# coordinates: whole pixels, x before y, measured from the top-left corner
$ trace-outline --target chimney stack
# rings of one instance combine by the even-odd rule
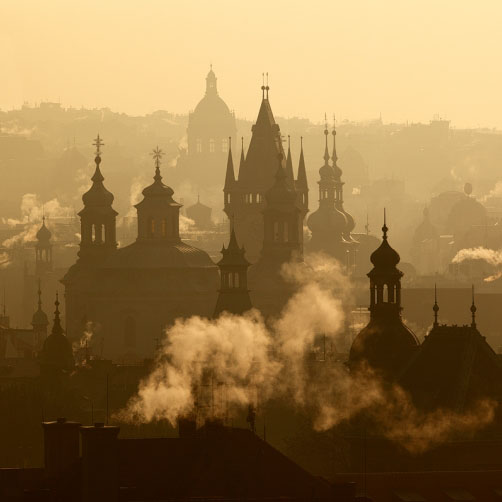
[[[94,426],[83,426],[80,428],[82,443],[82,502],[117,502],[119,493],[117,442],[117,438],[120,428],[116,426],[107,426],[103,423],[95,423]]]

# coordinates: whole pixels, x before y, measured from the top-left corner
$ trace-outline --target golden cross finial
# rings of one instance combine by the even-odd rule
[[[104,144],[99,135],[99,133],[93,144],[96,148],[96,155],[99,156],[101,152],[100,151],[100,147],[103,146],[104,146]]]
[[[155,161],[156,167],[160,167],[160,161],[164,153],[158,146],[152,151],[152,156]]]

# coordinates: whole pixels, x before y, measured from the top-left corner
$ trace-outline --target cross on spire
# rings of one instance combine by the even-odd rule
[[[386,224],[386,208],[384,208],[384,223],[382,229],[383,235],[383,239],[386,240],[387,240],[387,234],[388,228]]]
[[[160,149],[159,150],[158,144],[155,149],[152,152],[152,156],[155,161],[155,164],[157,168],[160,168],[160,162],[163,156],[164,152]]]
[[[434,304],[433,308],[434,314],[434,322],[433,326],[436,327],[439,325],[438,322],[438,316],[439,306],[437,302],[437,287],[435,282],[434,289]]]
[[[99,158],[101,151],[101,146],[104,146],[104,144],[100,137],[99,132],[97,136],[97,137],[92,145],[96,147],[96,156],[98,156]]]
[[[470,308],[471,313],[472,317],[471,327],[474,328],[476,328],[476,322],[475,318],[477,309],[475,305],[475,300],[474,285],[472,285],[472,304]]]

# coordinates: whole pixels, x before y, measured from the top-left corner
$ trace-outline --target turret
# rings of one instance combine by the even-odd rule
[[[53,371],[69,371],[74,365],[74,360],[71,345],[64,333],[60,319],[59,304],[58,294],[56,293],[55,309],[53,325],[51,333],[45,340],[41,354],[41,362],[44,368]]]
[[[50,240],[52,235],[46,224],[45,214],[42,219],[42,225],[36,235],[37,243],[35,248],[36,256],[36,275],[39,276],[52,270],[53,266],[52,259],[52,245]]]
[[[158,147],[152,153],[155,163],[155,168],[154,183],[144,189],[142,193],[144,197],[142,201],[135,205],[138,216],[138,242],[148,244],[175,242],[180,241],[179,230],[179,212],[182,205],[177,202],[173,199],[174,192],[172,188],[164,184],[160,172],[161,160],[163,153]]]
[[[245,257],[245,250],[238,245],[234,229],[232,228],[228,247],[223,246],[222,251],[222,258],[217,264],[220,270],[220,286],[218,298],[215,309],[214,316],[216,318],[223,312],[240,315],[252,308],[247,281],[247,270],[250,264]]]
[[[98,133],[98,135],[93,145],[96,146],[96,154],[95,161],[96,167],[93,177],[91,178],[93,183],[91,187],[82,197],[84,208],[80,211],[79,215],[81,219],[81,239],[79,257],[84,260],[102,260],[117,249],[116,234],[116,217],[118,213],[113,209],[112,205],[114,198],[113,194],[106,189],[103,183],[104,179],[100,169],[101,159],[101,146],[104,145]]]

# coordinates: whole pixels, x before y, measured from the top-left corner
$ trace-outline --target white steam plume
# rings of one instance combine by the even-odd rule
[[[410,451],[418,452],[447,439],[459,431],[473,431],[493,421],[495,404],[488,401],[477,402],[473,412],[459,414],[444,410],[423,414],[413,406],[410,398],[400,387],[388,385],[367,367],[351,375],[344,365],[334,362],[313,363],[307,359],[316,336],[323,334],[335,342],[345,335],[345,318],[342,301],[352,294],[350,283],[337,262],[325,257],[316,257],[310,265],[290,264],[284,267],[284,275],[297,284],[297,291],[291,298],[278,319],[267,326],[255,310],[242,316],[224,315],[214,321],[197,317],[178,321],[168,330],[154,369],[140,384],[138,392],[116,416],[120,420],[136,423],[167,419],[174,425],[177,419],[194,413],[200,404],[200,389],[208,379],[225,388],[225,405],[215,409],[220,415],[255,402],[257,395],[262,403],[271,398],[289,397],[296,406],[306,409],[314,419],[314,428],[319,431],[326,430],[363,412],[372,420],[383,435],[400,443]]]

